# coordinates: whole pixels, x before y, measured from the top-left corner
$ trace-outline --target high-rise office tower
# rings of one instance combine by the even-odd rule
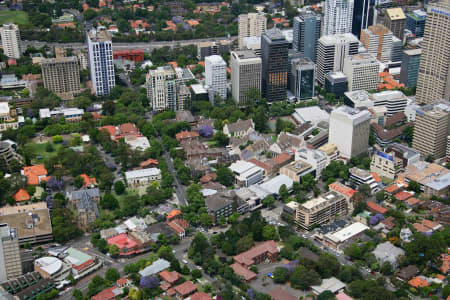
[[[313,12],[307,11],[294,18],[293,48],[293,49],[302,53],[304,57],[310,58],[311,60],[315,62],[316,56],[317,43],[321,33],[321,17]]]
[[[376,58],[371,54],[366,53],[364,54],[358,54],[345,57],[344,63],[343,72],[346,76],[348,80],[348,91],[363,90],[376,90],[378,86],[378,82],[379,64]]]
[[[289,43],[279,29],[275,28],[272,28],[262,35],[261,45],[262,47],[262,89],[263,97],[265,97],[268,102],[279,101],[286,99],[286,93],[288,77],[288,55]]]
[[[345,92],[347,92],[348,88],[348,81],[346,76],[343,72],[339,71],[335,72],[330,72],[325,75],[325,83],[324,87],[325,87],[327,93],[331,93],[335,94],[336,98],[338,98],[343,97]]]
[[[425,28],[426,18],[427,13],[425,11],[419,10],[415,10],[412,12],[410,12],[406,14],[406,29],[407,29],[413,33],[416,37],[423,37]]]
[[[404,31],[406,24],[406,17],[401,7],[396,7],[398,8],[392,8],[386,9],[386,14],[384,20],[384,26],[390,30],[391,32],[392,30],[393,35],[401,39],[403,39]]]
[[[324,25],[322,31],[323,35],[342,34],[352,32],[352,23],[354,4],[354,0],[325,0],[324,17]]]
[[[21,57],[21,44],[19,27],[14,24],[4,24],[0,29],[0,33],[2,42],[3,52],[8,58],[12,58],[17,59]]]
[[[316,67],[316,77],[318,82],[323,85],[325,80],[325,75],[330,72],[343,71],[344,58],[349,55],[353,55],[358,54],[359,41],[354,35],[350,33],[343,34],[322,36],[319,40],[318,45]]]
[[[336,144],[341,155],[346,158],[350,158],[367,152],[369,139],[371,114],[366,110],[360,111],[344,105],[333,110],[330,115],[329,137],[328,142]]]
[[[400,77],[400,83],[404,83],[407,88],[412,88],[417,85],[418,71],[419,73],[420,58],[422,53],[422,49],[413,49],[411,50],[404,50],[403,53],[401,68]]]
[[[399,62],[402,60],[403,54],[403,44],[402,40],[395,36],[392,36],[392,45],[391,56],[390,60],[393,62]]]
[[[230,65],[231,71],[232,93],[233,97],[237,105],[247,105],[249,102],[252,90],[261,92],[261,77],[262,63],[261,58],[256,55],[253,51],[245,50],[247,51],[235,51],[231,52]]]
[[[75,94],[80,92],[80,78],[78,61],[77,57],[73,56],[71,57],[49,58],[41,61],[42,77],[45,88],[55,93],[64,100],[72,99]]]
[[[216,96],[220,97],[222,101],[227,99],[227,65],[221,56],[217,55],[213,55],[205,57],[205,83],[209,86],[210,90],[209,94],[210,96],[210,100],[213,104]]]
[[[291,64],[292,73],[291,79],[290,88],[297,100],[311,99],[314,95],[315,70],[315,66],[312,60],[306,57],[302,58],[294,59]]]
[[[19,277],[23,274],[22,266],[21,262],[20,251],[19,245],[17,237],[17,232],[15,228],[11,228],[6,224],[0,224],[0,282],[2,282]]]
[[[425,26],[425,31],[421,49],[423,49],[419,68],[419,74],[417,84],[416,101],[419,103],[432,103],[433,101],[443,99],[450,100],[450,0],[444,0],[438,3],[429,3],[427,14],[427,20]]]
[[[354,6],[352,22],[352,33],[360,39],[361,30],[366,29],[374,23],[376,18],[375,0],[358,0],[354,2]]]
[[[367,52],[376,55],[377,59],[383,62],[389,62],[391,58],[392,48],[392,37],[393,35],[391,31],[383,25],[379,24],[367,27],[369,28],[361,31],[361,41],[364,45],[367,50]]]
[[[446,155],[447,141],[447,137],[449,134],[449,114],[448,107],[440,107],[436,106],[430,109],[424,106],[424,110],[416,114],[413,139],[413,148],[419,151],[424,157],[431,156],[435,159],[441,158]]]
[[[267,23],[267,18],[263,14],[255,13],[250,13],[244,14],[239,15],[238,34],[238,45],[241,50],[243,47],[243,39],[246,37],[256,36],[260,36],[266,31]]]
[[[113,60],[112,43],[111,41],[112,35],[105,30],[98,30],[93,29],[87,33],[87,39],[90,75],[92,83],[92,88],[97,96],[109,95],[110,91],[115,85],[115,74]]]

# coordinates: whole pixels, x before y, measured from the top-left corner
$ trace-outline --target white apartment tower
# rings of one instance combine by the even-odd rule
[[[163,66],[153,70],[149,70],[146,79],[147,97],[150,101],[153,110],[158,111],[169,109],[176,110],[176,85],[175,81],[176,77],[176,73],[171,66]]]
[[[252,89],[261,92],[261,75],[262,63],[261,58],[256,55],[253,51],[245,50],[247,51],[235,51],[231,52],[230,66],[231,68],[232,95],[237,105],[245,105],[249,104],[249,96],[248,92],[252,90]]]
[[[242,49],[244,45],[244,38],[247,37],[256,36],[260,37],[266,30],[267,24],[267,18],[263,14],[257,13],[249,13],[247,14],[243,14],[239,15],[238,36],[238,43],[239,49]]]
[[[370,128],[370,123],[371,115],[367,110],[359,111],[347,106],[341,106],[333,110],[330,115],[329,136],[328,142],[336,144],[342,157],[346,158],[350,158],[361,154],[367,152]]]
[[[352,31],[352,24],[354,5],[354,0],[326,0],[324,10],[324,23],[322,35],[327,35],[336,34],[351,33]]]
[[[113,60],[112,43],[111,41],[112,35],[105,30],[98,31],[93,29],[87,33],[87,37],[89,64],[92,86],[93,90],[97,96],[109,95],[110,91],[115,85],[115,76]]]
[[[209,94],[210,96],[210,101],[213,103],[216,96],[220,97],[222,100],[226,100],[227,96],[227,65],[221,56],[217,55],[214,55],[205,57],[205,81],[208,86],[210,90]]]
[[[348,84],[348,91],[361,90],[376,90],[378,86],[378,81],[379,65],[377,60],[374,55],[366,53],[364,54],[358,54],[345,57],[344,64],[343,73],[347,76]]]
[[[4,54],[9,58],[17,59],[21,57],[20,31],[18,26],[14,24],[4,24],[0,29],[2,44]]]
[[[345,56],[358,54],[359,41],[357,37],[349,32],[344,34],[328,35],[320,37],[318,44],[316,66],[316,79],[320,84],[324,85],[325,81],[325,75],[331,72],[343,71],[344,62]]]

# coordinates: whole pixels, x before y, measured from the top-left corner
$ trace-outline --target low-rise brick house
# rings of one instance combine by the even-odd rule
[[[246,267],[250,267],[250,266],[259,264],[267,259],[271,261],[271,262],[275,261],[279,254],[279,250],[275,241],[270,240],[262,243],[256,246],[255,246],[248,250],[233,257],[234,261]]]

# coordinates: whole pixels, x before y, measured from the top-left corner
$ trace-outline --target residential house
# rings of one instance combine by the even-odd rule
[[[388,262],[392,265],[394,269],[396,269],[398,265],[398,258],[401,256],[405,255],[405,254],[404,250],[400,248],[395,246],[388,241],[377,245],[377,246],[372,252],[375,256],[378,262],[381,264]]]
[[[86,174],[81,174],[80,176],[83,180],[85,189],[86,188],[94,188],[97,184],[96,179],[95,177],[91,177]]]
[[[225,124],[223,131],[228,137],[234,137],[241,138],[249,134],[254,131],[255,128],[254,123],[252,119],[246,120],[240,120],[240,118],[237,122],[233,123]]]
[[[186,234],[185,229],[189,227],[189,222],[183,219],[176,219],[172,221],[167,221],[167,225],[172,229],[179,238],[179,239],[183,239],[184,238]]]
[[[367,209],[375,214],[383,214],[387,213],[388,209],[385,208],[376,203],[371,201],[367,201]]]
[[[184,131],[176,134],[176,138],[179,143],[182,144],[185,142],[199,141],[199,133],[195,131]]]
[[[146,169],[135,170],[131,171],[125,172],[125,176],[128,186],[133,188],[141,186],[147,186],[151,184],[152,182],[157,181],[159,182],[161,179],[161,173],[160,169],[156,168],[148,168]]]
[[[277,136],[277,141],[270,146],[270,150],[274,155],[278,155],[284,152],[287,152],[294,153],[305,145],[303,138],[289,133],[283,132],[282,132]]]
[[[98,205],[100,201],[100,194],[98,188],[91,189],[85,189],[73,191],[71,197],[71,206],[77,210],[77,224],[82,230],[86,231],[91,224],[100,216],[98,208]]]
[[[276,288],[269,293],[273,300],[297,300],[298,298],[292,295],[288,292],[285,290],[281,288]]]
[[[334,277],[331,277],[327,279],[323,279],[320,286],[311,286],[312,291],[315,295],[319,295],[325,291],[330,291],[334,294],[335,294],[344,290],[346,286],[345,283],[341,282],[341,281]]]
[[[398,279],[402,280],[403,281],[408,281],[418,274],[419,274],[420,270],[414,265],[410,265],[408,266],[403,268],[398,271],[396,275]]]
[[[14,194],[14,196],[13,197],[16,203],[17,204],[19,205],[23,203],[27,203],[31,198],[27,191],[25,189],[21,188]]]
[[[48,176],[48,172],[45,167],[43,163],[39,165],[30,166],[22,168],[21,174],[26,177],[27,177],[27,184],[32,185],[38,185],[43,181],[47,181],[48,179],[47,174]]]
[[[179,299],[184,299],[195,293],[197,290],[197,286],[191,281],[187,281],[183,283],[177,286],[176,285],[174,289],[176,293],[176,294]]]

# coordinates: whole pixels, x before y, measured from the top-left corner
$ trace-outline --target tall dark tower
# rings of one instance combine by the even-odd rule
[[[279,29],[275,28],[272,28],[262,35],[261,43],[262,57],[262,93],[268,102],[281,101],[286,99],[288,76],[288,57],[289,43]]]
[[[353,17],[352,24],[352,33],[358,37],[359,40],[360,36],[361,30],[366,29],[374,23],[375,13],[375,0],[355,0],[354,5]]]

